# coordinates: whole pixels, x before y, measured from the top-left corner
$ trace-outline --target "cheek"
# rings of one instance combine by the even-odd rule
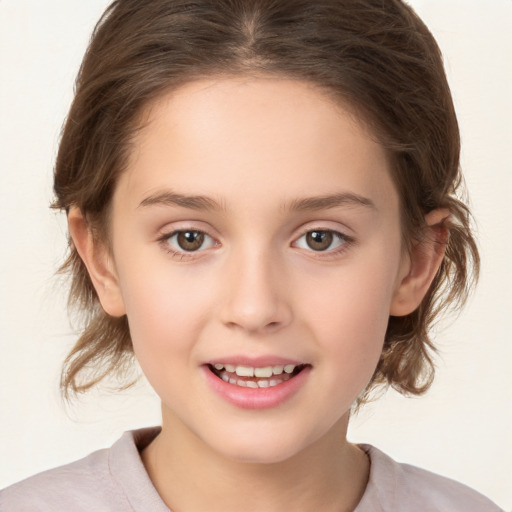
[[[208,311],[212,302],[210,287],[204,286],[204,282],[196,276],[190,266],[190,271],[181,269],[177,272],[162,258],[152,260],[142,258],[144,265],[132,265],[119,269],[119,275],[123,298],[126,308],[134,349],[140,362],[147,357],[158,359],[155,355],[168,353],[177,354],[190,351],[189,339],[194,339],[208,316]]]
[[[302,292],[310,310],[314,310],[319,319],[318,323],[326,329],[332,329],[332,334],[337,332],[344,337],[348,335],[352,338],[365,338],[367,333],[385,331],[388,321],[391,301],[394,291],[399,258],[386,254],[381,250],[358,255],[354,260],[323,276],[314,275],[304,284]]]
[[[389,319],[390,304],[394,289],[394,277],[396,273],[396,259],[386,258],[381,254],[381,258],[361,258],[357,264],[341,268],[335,277],[325,281],[325,286],[320,288],[312,282],[306,288],[308,306],[304,312],[304,317],[310,319],[309,323],[321,350],[329,356],[327,363],[333,366],[329,377],[335,379],[337,386],[358,395],[369,381],[379,360]]]

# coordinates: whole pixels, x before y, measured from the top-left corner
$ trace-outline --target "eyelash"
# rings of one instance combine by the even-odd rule
[[[312,228],[305,230],[293,243],[295,247],[297,242],[307,235],[313,233],[318,233],[329,234],[339,241],[339,246],[334,249],[317,250],[302,248],[306,251],[312,253],[316,257],[320,257],[324,259],[333,258],[345,252],[349,247],[355,243],[354,238],[332,229],[324,228]],[[213,238],[202,230],[192,229],[181,229],[162,234],[157,240],[165,252],[176,258],[180,261],[186,260],[197,257],[199,253],[205,250],[200,248],[197,250],[188,251],[175,249],[168,243],[172,238],[181,234],[188,233],[193,233],[197,235],[202,235],[212,240],[211,246],[206,248],[214,247],[220,245]]]
[[[213,241],[213,246],[218,245],[212,237],[205,232],[201,230],[195,229],[188,229],[184,228],[186,229],[181,229],[172,231],[164,234],[157,239],[161,246],[165,251],[181,261],[195,257],[197,257],[196,253],[201,252],[200,250],[190,251],[174,249],[169,243],[172,238],[180,234],[189,233],[193,233],[198,235],[202,235],[207,237]]]
[[[306,230],[293,242],[295,246],[299,240],[309,234],[316,233],[330,234],[339,242],[339,246],[333,249],[320,250],[316,251],[312,249],[304,249],[305,251],[310,252],[316,257],[320,257],[323,259],[335,258],[345,252],[349,247],[355,243],[355,239],[354,238],[335,230],[327,228],[317,227],[319,228],[310,228]]]

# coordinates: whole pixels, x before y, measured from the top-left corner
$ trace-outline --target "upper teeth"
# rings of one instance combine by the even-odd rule
[[[230,373],[236,373],[236,375],[244,377],[258,377],[267,378],[273,375],[280,375],[284,372],[290,374],[295,370],[296,366],[292,364],[261,367],[253,367],[238,365],[238,366],[227,364],[222,364],[218,363],[213,366],[218,370],[224,370]]]

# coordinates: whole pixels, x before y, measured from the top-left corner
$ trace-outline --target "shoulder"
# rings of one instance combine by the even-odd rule
[[[105,449],[95,452],[84,458],[70,464],[46,471],[33,476],[4,489],[0,494],[0,508],[3,512],[18,511],[16,512],[32,511],[36,512],[51,510],[96,510],[97,501],[102,499],[103,495],[114,492],[108,468],[108,460],[109,450]]]
[[[402,464],[398,463],[376,448],[368,445],[360,445],[369,456],[371,463],[370,477],[367,489],[356,512],[376,511],[389,512],[408,512],[419,509],[423,512],[501,512],[498,506],[476,491],[458,482],[408,464]]]
[[[140,460],[136,444],[137,438],[155,432],[154,429],[145,429],[140,431],[128,432],[110,448],[97,451],[84,458],[69,464],[37,474],[0,491],[0,512],[87,512],[125,512],[136,510],[125,488],[130,488],[133,493],[137,487],[143,494],[147,494],[145,487],[150,487],[150,493],[153,488]]]

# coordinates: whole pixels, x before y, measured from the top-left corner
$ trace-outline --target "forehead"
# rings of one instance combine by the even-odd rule
[[[245,202],[255,199],[260,202],[278,196],[281,203],[309,195],[326,195],[334,191],[371,195],[375,204],[395,199],[396,193],[390,179],[388,154],[348,106],[334,100],[313,84],[301,81],[271,77],[236,77],[194,81],[164,95],[150,105],[144,113],[143,125],[134,138],[127,171],[118,186],[137,201],[165,186],[186,194],[203,194],[216,197],[228,206],[243,192]],[[266,190],[264,198],[257,195]]]

